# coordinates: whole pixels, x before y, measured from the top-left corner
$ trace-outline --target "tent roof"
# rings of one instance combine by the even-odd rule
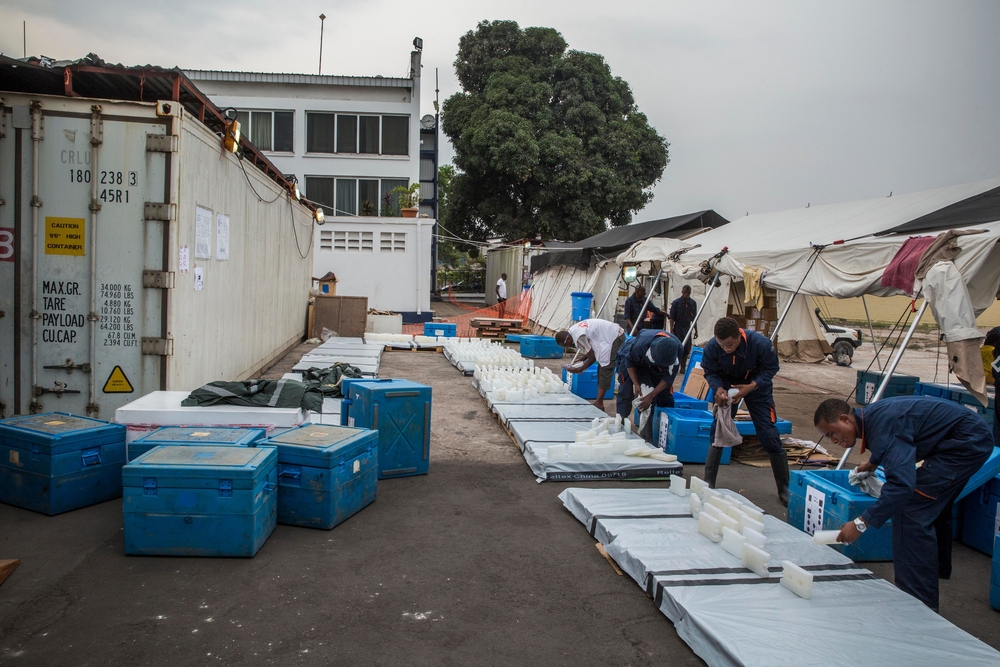
[[[939,231],[961,227],[985,224],[1000,220],[1000,187],[987,191],[928,214],[892,229],[887,232],[893,234],[909,234],[921,232]]]
[[[589,266],[591,255],[595,252],[605,255],[612,255],[624,250],[641,240],[662,237],[677,237],[686,235],[697,230],[717,228],[730,222],[713,210],[709,209],[679,216],[632,224],[611,229],[569,245],[569,249],[537,255],[531,259],[531,272],[536,272],[549,266],[558,265],[574,266],[581,269]]]

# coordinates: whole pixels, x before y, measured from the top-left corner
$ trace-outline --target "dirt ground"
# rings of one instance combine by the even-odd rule
[[[414,380],[434,387],[430,475],[379,482],[378,501],[330,532],[280,525],[254,559],[203,559],[126,557],[123,553],[120,499],[51,518],[0,504],[0,558],[19,557],[22,565],[0,588],[0,665],[357,665],[703,665],[633,580],[616,574],[595,548],[594,541],[555,497],[570,484],[537,483],[520,454],[466,379],[435,352],[395,352],[384,354],[380,375]],[[1000,649],[1000,615],[988,607],[990,557],[956,544],[953,578],[942,583],[942,616],[989,644]],[[793,422],[795,436],[812,439],[812,410],[824,397],[848,394],[857,371],[829,364],[785,365],[774,385],[779,414]],[[770,470],[734,464],[721,470],[719,484],[738,490],[779,518],[786,514],[777,501]],[[919,350],[899,370],[923,371],[934,359],[934,351]],[[268,372],[280,377],[311,345],[301,345]],[[602,482],[593,486],[639,487],[664,486],[663,482]],[[891,563],[866,565],[891,581]],[[790,638],[823,629],[791,628]],[[687,465],[685,474],[701,474],[701,466]]]

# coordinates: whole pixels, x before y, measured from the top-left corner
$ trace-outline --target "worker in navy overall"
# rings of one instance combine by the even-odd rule
[[[669,311],[668,317],[671,332],[684,344],[681,356],[680,369],[682,373],[686,370],[686,364],[692,348],[692,341],[697,332],[696,328],[691,337],[687,337],[697,314],[697,304],[691,297],[691,287],[685,284],[681,291],[681,296],[672,302]]]
[[[742,330],[734,318],[724,317],[717,321],[714,328],[714,336],[705,346],[701,364],[709,387],[709,396],[718,410],[730,404],[728,389],[737,389],[738,393],[731,402],[734,417],[742,399],[752,419],[757,437],[769,457],[780,502],[787,507],[788,497],[789,467],[776,425],[776,416],[772,390],[772,380],[779,370],[779,362],[770,340],[758,332]],[[706,482],[714,489],[723,451],[721,447],[709,447],[704,473]],[[716,420],[711,428],[711,442],[715,438]]]
[[[987,334],[984,341],[984,346],[993,346],[993,362],[991,366],[993,383],[996,390],[994,400],[994,428],[993,430],[995,445],[1000,447],[1000,325],[990,330]],[[990,374],[986,374],[987,381],[990,381]]]
[[[644,286],[638,285],[635,289],[633,295],[627,298],[624,307],[624,314],[627,324],[627,332],[631,333],[636,323],[640,323],[639,327],[636,331],[642,330],[645,326],[644,324],[647,313],[652,313],[654,319],[650,321],[651,328],[662,328],[663,312],[651,302],[643,309],[647,293]],[[658,317],[660,322],[660,327],[655,326],[657,319]]]
[[[870,451],[870,460],[858,466],[859,471],[871,472],[881,465],[886,480],[878,500],[856,519],[841,526],[838,542],[854,543],[868,527],[878,528],[891,519],[895,581],[897,587],[915,597],[932,609],[938,611],[939,551],[934,523],[989,457],[993,447],[992,437],[985,420],[958,403],[930,397],[900,396],[880,400],[863,408],[853,409],[842,399],[827,399],[815,411],[814,424],[833,444],[851,448],[860,437],[862,453]]]
[[[634,399],[641,394],[641,385],[652,387],[652,391],[644,396],[639,406],[640,412],[652,406],[666,408],[674,406],[672,387],[678,368],[678,357],[680,349],[680,341],[668,332],[646,329],[638,332],[636,336],[626,340],[619,348],[616,365],[619,386],[615,412],[624,419],[630,419]]]

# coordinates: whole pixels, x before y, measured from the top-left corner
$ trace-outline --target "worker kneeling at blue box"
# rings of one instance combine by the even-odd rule
[[[341,425],[378,430],[378,479],[428,474],[429,469],[432,387],[400,379],[345,378],[342,383],[342,390],[346,397],[341,406]]]
[[[366,429],[311,424],[287,431],[267,440],[264,444],[276,447],[278,454],[278,523],[315,528],[331,529],[376,500],[378,471],[378,432]]]
[[[121,469],[125,461],[125,426],[99,420],[54,412],[13,418],[0,421],[0,502],[49,515],[53,515],[117,498],[122,495]]]
[[[226,446],[158,446],[124,466],[122,473],[124,491],[123,514],[125,553],[131,555],[209,556],[216,557],[252,557],[275,529],[277,514],[277,452],[274,447],[264,446],[250,448]]]
[[[265,429],[210,426],[187,427],[166,426],[133,441],[127,445],[128,461],[132,460],[156,446],[187,446],[191,445],[252,446],[266,437]]]

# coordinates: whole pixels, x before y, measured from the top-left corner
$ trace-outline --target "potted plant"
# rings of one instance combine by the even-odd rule
[[[389,194],[396,195],[402,217],[409,218],[415,218],[419,212],[420,195],[419,191],[420,187],[419,183],[412,183],[409,187],[397,186]]]
[[[362,200],[360,208],[360,215],[366,217],[371,217],[375,216],[375,206],[371,201],[367,200]]]

